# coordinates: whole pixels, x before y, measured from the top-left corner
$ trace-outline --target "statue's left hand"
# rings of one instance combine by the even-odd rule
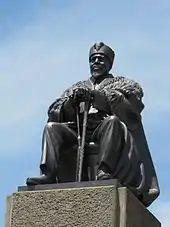
[[[106,96],[101,92],[97,90],[93,90],[91,93],[92,101],[93,106],[97,109],[108,113],[110,112],[110,107]]]

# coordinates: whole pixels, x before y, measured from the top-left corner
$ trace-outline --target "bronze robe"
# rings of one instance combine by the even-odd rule
[[[113,177],[118,179],[122,185],[129,187],[138,198],[148,207],[159,195],[159,187],[156,174],[143,128],[141,117],[141,113],[144,108],[144,104],[142,103],[143,91],[139,84],[132,80],[122,77],[114,77],[110,74],[95,88],[106,95],[110,108],[109,113],[107,113],[109,116],[116,115],[124,128],[125,140],[124,146],[122,149],[121,154],[113,170]],[[81,81],[66,90],[61,97],[54,102],[50,107],[48,112],[49,118],[48,122],[66,122],[70,121],[75,122],[75,112],[72,106],[70,97],[72,96],[75,89],[83,87],[93,90],[94,86],[90,78],[88,81]],[[96,100],[95,108],[100,109],[100,100]],[[108,160],[108,162],[112,160]]]

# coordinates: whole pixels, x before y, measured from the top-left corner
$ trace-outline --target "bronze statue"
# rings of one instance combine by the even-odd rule
[[[48,114],[48,121],[44,129],[42,143],[42,155],[40,167],[42,175],[35,177],[27,178],[27,185],[46,184],[74,181],[103,180],[117,178],[121,185],[128,187],[145,206],[149,206],[159,195],[159,186],[141,120],[141,113],[144,108],[144,104],[142,103],[143,91],[140,85],[135,81],[122,77],[115,77],[109,73],[112,67],[116,53],[108,46],[101,42],[93,45],[90,50],[89,55],[89,59],[91,76],[88,80],[80,81],[69,88],[49,107]],[[80,157],[77,160],[77,145]],[[93,162],[89,161],[93,155]],[[83,141],[79,141],[81,137]]]

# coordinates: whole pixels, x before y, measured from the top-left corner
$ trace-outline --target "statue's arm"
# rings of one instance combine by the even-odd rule
[[[73,95],[76,89],[77,90],[79,88],[85,87],[84,86],[83,82],[79,81],[79,82],[71,86],[71,87],[64,91],[60,98],[59,98],[54,102],[51,105],[48,110],[48,122],[52,121],[57,122],[65,122],[74,121],[76,116],[75,111],[75,104],[73,99]]]
[[[139,95],[139,93],[137,90],[133,92],[124,91],[120,89],[121,90],[115,90],[115,91],[111,97],[110,102],[111,109],[112,113],[117,115],[120,119],[122,121],[130,128],[128,129],[134,129],[139,126],[138,125],[141,120],[141,113],[144,108],[144,105],[142,101],[142,95]],[[135,85],[134,88],[135,90]]]
[[[48,111],[48,122],[52,122],[50,121],[56,122],[60,122],[58,123],[64,122],[68,122],[73,120],[75,116],[75,112],[74,103],[71,97],[66,97],[64,98],[60,98],[58,99],[54,102],[52,104],[49,108]]]

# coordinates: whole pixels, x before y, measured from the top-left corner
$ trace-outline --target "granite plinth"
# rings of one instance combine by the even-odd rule
[[[109,179],[111,180],[97,181],[85,181],[78,183],[80,182],[70,182],[66,183],[52,184],[43,185],[27,186],[20,186],[18,187],[18,191],[28,191],[43,190],[60,189],[65,189],[70,188],[68,189],[75,188],[80,188],[93,187],[106,186],[111,185],[116,187],[120,187],[121,186],[117,179]]]
[[[91,185],[83,183],[72,184],[72,187],[67,187],[68,185],[64,188],[64,183],[57,188],[56,184],[52,189],[52,185],[40,187],[41,189],[34,190],[29,188],[30,191],[26,190],[26,187],[19,187],[19,192],[13,193],[8,199],[8,203],[6,217],[6,227],[79,227],[90,227],[94,226],[103,227],[160,227],[161,225],[159,221],[145,208],[127,188],[123,187],[118,187],[116,183],[112,181],[102,182],[96,182]]]

